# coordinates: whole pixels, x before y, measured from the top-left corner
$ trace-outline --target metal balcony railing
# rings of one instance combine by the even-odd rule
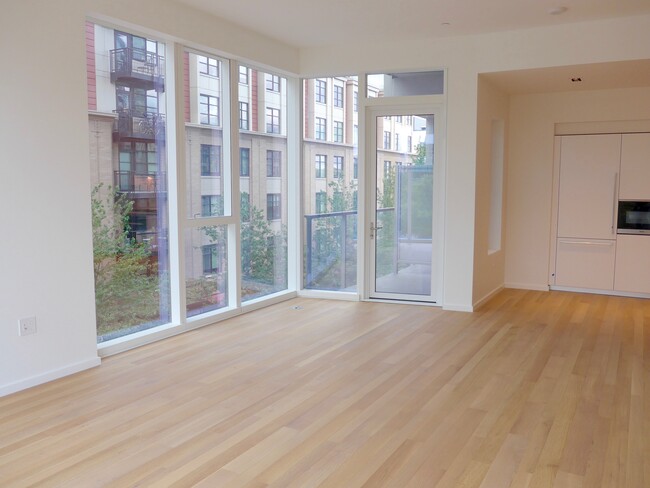
[[[119,48],[110,51],[110,68],[111,82],[115,83],[118,80],[132,86],[142,87],[148,90],[153,89],[160,91],[164,91],[164,72],[165,64],[164,57],[150,52],[143,49],[129,48]]]
[[[164,140],[165,136],[165,119],[164,115],[156,113],[144,113],[131,110],[117,110],[118,117],[115,122],[114,129],[114,138],[116,141],[121,140],[136,140],[157,141]]]
[[[117,191],[124,192],[129,192],[146,194],[166,192],[167,186],[166,173],[148,174],[139,174],[132,171],[115,171],[114,174],[115,181],[114,182]]]

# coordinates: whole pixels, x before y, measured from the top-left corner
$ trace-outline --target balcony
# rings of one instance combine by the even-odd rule
[[[164,115],[155,113],[143,113],[130,110],[117,111],[118,117],[114,124],[113,135],[114,142],[135,140],[151,142],[164,140],[165,136],[165,120]]]
[[[150,90],[154,89],[159,92],[164,91],[164,74],[165,64],[164,57],[147,51],[142,49],[126,48],[118,48],[110,51],[110,74],[112,83],[120,82],[129,86]]]
[[[114,171],[114,184],[117,191],[125,193],[129,193],[132,198],[150,198],[159,193],[163,193],[167,191],[167,186],[166,173],[148,174],[141,174],[130,171]]]

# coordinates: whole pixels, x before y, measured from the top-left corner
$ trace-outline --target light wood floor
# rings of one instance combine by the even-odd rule
[[[650,486],[650,300],[564,293],[505,290],[475,314],[447,312],[427,307],[297,299],[103,360],[101,367],[0,399],[0,486],[127,487],[137,486],[266,487],[352,487],[613,488],[644,488]]]

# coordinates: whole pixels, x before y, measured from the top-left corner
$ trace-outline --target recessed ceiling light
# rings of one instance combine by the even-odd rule
[[[557,6],[552,8],[547,11],[549,15],[559,15],[565,13],[568,9],[567,7],[561,6]]]

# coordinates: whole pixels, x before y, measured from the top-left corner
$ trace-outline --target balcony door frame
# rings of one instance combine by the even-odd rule
[[[362,157],[364,162],[363,189],[363,210],[360,214],[361,229],[359,233],[359,245],[363,251],[364,259],[359,260],[361,269],[358,276],[363,277],[360,291],[360,299],[370,301],[395,301],[440,306],[442,302],[443,288],[443,271],[445,214],[446,131],[445,95],[433,95],[431,96],[418,96],[366,99],[364,109],[364,129],[365,140]],[[375,240],[370,238],[370,226],[375,220],[377,173],[377,128],[376,123],[377,117],[419,115],[434,115],[435,133],[433,180],[433,210],[432,235],[431,292],[430,296],[418,296],[394,293],[376,293],[375,288]]]

